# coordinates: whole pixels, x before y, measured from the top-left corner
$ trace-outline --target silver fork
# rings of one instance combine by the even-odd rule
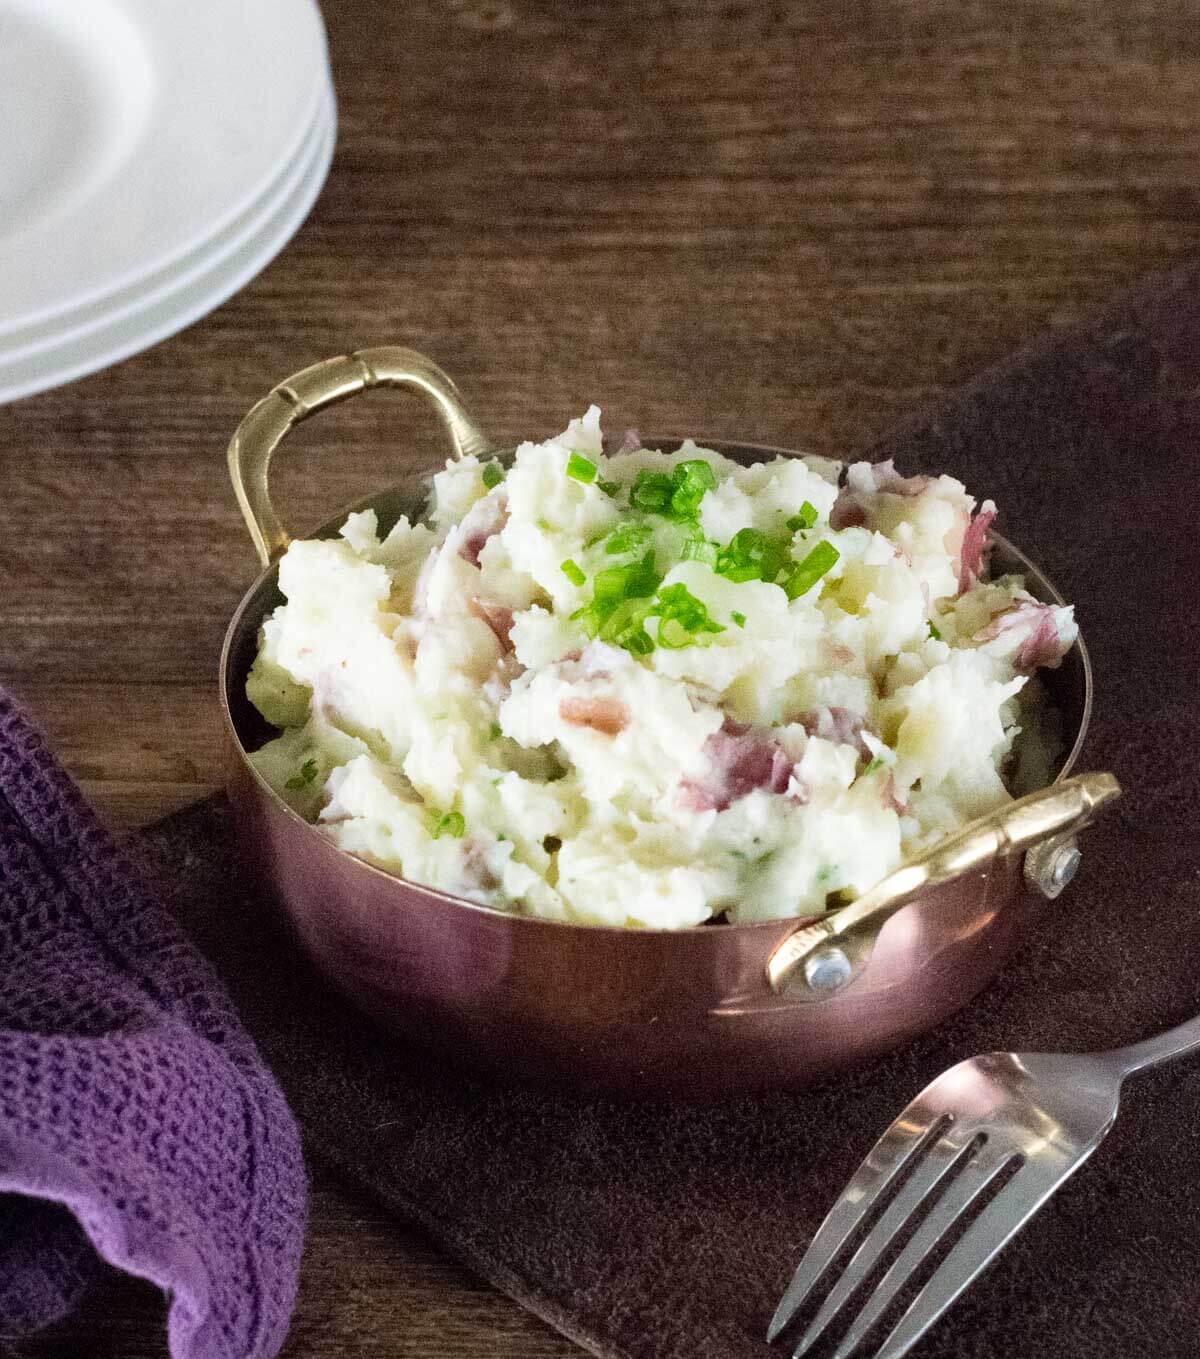
[[[768,1328],[767,1342],[775,1341],[825,1278],[830,1265],[873,1211],[887,1204],[836,1281],[793,1352],[794,1359],[809,1351],[859,1288],[897,1245],[901,1251],[863,1302],[836,1351],[835,1359],[847,1359],[951,1230],[966,1227],[877,1350],[874,1359],[899,1359],[942,1315],[1016,1233],[1099,1145],[1116,1119],[1122,1082],[1129,1074],[1200,1049],[1199,1017],[1144,1042],[1107,1052],[1080,1055],[993,1053],[963,1061],[940,1075],[909,1104],[878,1141],[820,1227],[783,1296]]]

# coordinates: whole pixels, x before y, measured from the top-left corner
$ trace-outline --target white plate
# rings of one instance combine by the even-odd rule
[[[321,101],[305,138],[294,157],[280,169],[261,197],[222,231],[178,261],[128,287],[108,293],[101,299],[0,337],[0,365],[7,365],[85,337],[173,294],[211,270],[260,229],[308,171],[320,144],[324,141],[335,113],[329,96]]]
[[[84,0],[0,0],[0,245],[0,336],[76,309],[170,266],[221,232],[258,200],[278,170],[297,155],[327,84],[324,29],[314,0]]]
[[[282,196],[262,224],[216,262],[194,273],[186,283],[142,307],[126,307],[120,317],[84,336],[10,363],[0,361],[0,402],[12,401],[91,374],[157,343],[193,323],[241,289],[279,253],[306,218],[328,174],[336,137],[336,118],[331,87],[325,94],[328,110],[321,136],[291,190]]]

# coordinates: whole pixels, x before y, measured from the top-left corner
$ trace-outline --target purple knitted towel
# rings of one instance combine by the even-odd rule
[[[18,706],[0,689],[0,1332],[37,1328],[67,1313],[97,1266],[97,1257],[159,1285],[170,1297],[168,1332],[173,1359],[268,1359],[282,1344],[294,1300],[304,1224],[306,1187],[298,1135],[289,1110],[214,974],[135,879],[114,845]]]

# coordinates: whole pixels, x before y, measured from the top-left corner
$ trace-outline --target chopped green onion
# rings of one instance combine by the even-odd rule
[[[736,564],[720,556],[716,567],[717,573],[734,583],[744,583],[750,581],[756,581],[761,579],[761,569],[758,565],[751,563]]]
[[[577,481],[587,484],[593,482],[596,478],[598,469],[595,463],[575,452],[571,452],[566,467],[566,475]]]
[[[297,790],[307,787],[313,783],[319,773],[319,767],[316,759],[309,759],[302,764],[299,773],[286,781],[285,788],[291,790]]]
[[[631,630],[629,634],[620,638],[618,644],[633,654],[638,655],[646,655],[654,650],[655,644],[643,627],[636,630]]]
[[[629,598],[649,596],[653,594],[661,579],[656,570],[654,553],[651,549],[639,561],[618,566],[609,567],[597,573],[593,582],[593,602],[615,604]]]
[[[608,538],[605,544],[606,554],[615,555],[640,549],[649,541],[652,535],[648,525],[637,523],[626,523],[618,527]]]
[[[693,519],[706,492],[716,486],[717,479],[710,465],[700,458],[678,463],[670,474],[646,469],[639,471],[630,493],[630,502],[633,507],[677,520]]]
[[[739,611],[733,611],[731,614],[732,621],[739,627],[744,628],[746,623],[746,616]]]
[[[798,513],[787,520],[787,526],[792,532],[811,529],[817,522],[818,512],[811,502],[804,501]]]
[[[680,582],[659,591],[649,611],[649,615],[659,617],[658,644],[668,649],[677,649],[697,643],[703,635],[722,632],[726,629],[711,618],[706,605]]]
[[[595,638],[599,630],[602,620],[593,606],[586,605],[579,608],[569,615],[570,621],[579,621],[586,634],[590,638]]]
[[[688,631],[678,619],[672,618],[664,618],[660,620],[657,635],[657,644],[665,649],[681,649],[692,644],[694,639],[693,634]]]
[[[674,489],[674,482],[669,474],[642,469],[637,475],[630,492],[630,503],[633,507],[650,512],[663,513],[669,505]]]
[[[619,483],[610,480],[598,479],[596,484],[600,490],[611,497],[616,495],[620,489]]]
[[[465,820],[462,814],[456,811],[452,811],[440,815],[435,822],[432,832],[432,839],[438,839],[444,834],[456,838],[462,838],[465,833]]]
[[[694,485],[701,486],[705,489],[714,489],[717,484],[717,478],[710,464],[702,458],[680,462],[674,470],[673,476],[678,485]]]
[[[577,586],[583,586],[586,581],[586,575],[574,560],[566,559],[560,563],[560,569],[570,582]]]
[[[695,515],[706,492],[716,486],[716,477],[710,465],[702,460],[689,460],[676,465],[672,475],[673,489],[670,501],[670,509],[673,517],[685,518]]]
[[[703,538],[686,540],[682,546],[680,556],[682,560],[697,560],[715,569],[718,559],[718,545]]]
[[[500,725],[497,721],[492,721],[489,726],[489,738],[494,741],[499,739],[502,735],[502,730]]]
[[[786,542],[772,538],[755,528],[746,528],[739,531],[719,554],[715,569],[717,573],[734,582],[757,580],[773,582],[787,563],[789,546]]]
[[[928,629],[930,638],[937,640],[942,640],[942,634],[932,621],[928,621]]]
[[[869,775],[876,772],[884,767],[886,762],[882,757],[877,756],[869,762],[864,771],[864,776]]]
[[[840,559],[840,553],[834,546],[826,541],[822,541],[815,546],[800,563],[793,568],[783,585],[789,600],[793,600],[807,593],[833,566]]]
[[[495,488],[504,478],[503,470],[498,463],[493,461],[485,463],[481,470],[482,481],[486,488],[491,489]]]
[[[644,600],[655,593],[661,578],[656,569],[654,551],[650,550],[640,560],[607,568],[597,573],[593,579],[593,596],[591,602],[571,615],[572,620],[580,620],[587,635],[628,647],[626,642],[617,635],[627,623],[631,625],[631,609],[621,607],[635,600]],[[643,607],[634,632],[640,629],[646,612]]]
[[[601,639],[623,648],[635,655],[645,655],[654,650],[654,643],[644,626],[648,611],[648,602],[644,600],[627,601],[617,609],[601,628],[599,635]]]

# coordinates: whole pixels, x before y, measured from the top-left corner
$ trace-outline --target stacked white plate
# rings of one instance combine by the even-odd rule
[[[0,403],[65,383],[143,350],[197,320],[246,284],[279,252],[306,218],[328,174],[336,133],[336,109],[321,18],[315,0],[0,0]]]

